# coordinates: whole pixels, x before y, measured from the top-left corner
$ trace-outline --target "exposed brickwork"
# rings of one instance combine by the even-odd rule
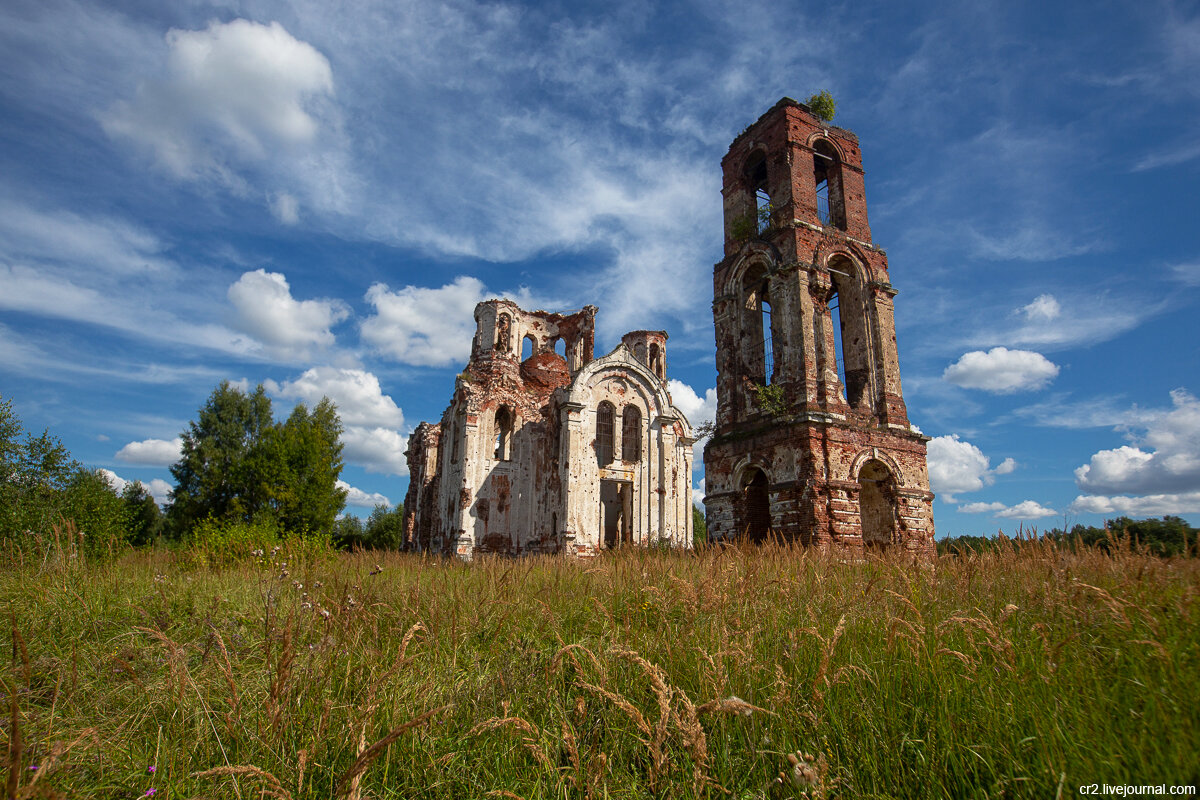
[[[631,331],[607,357],[594,358],[594,319],[597,309],[591,305],[571,314],[524,311],[506,299],[481,302],[474,313],[477,324],[470,361],[456,382],[453,397],[439,424],[422,423],[411,436],[407,453],[411,483],[405,503],[405,530],[411,548],[451,553],[467,560],[480,553],[564,552],[581,556],[624,544],[691,546],[691,429],[665,390],[665,331]],[[608,460],[599,458],[598,420],[606,415]]]
[[[926,439],[910,426],[902,394],[893,317],[893,296],[885,252],[871,242],[858,141],[854,134],[824,122],[799,103],[785,98],[736,138],[722,162],[726,257],[715,266],[713,310],[716,330],[718,407],[715,434],[705,450],[708,530],[716,539],[755,534],[754,509],[763,503],[761,484],[766,483],[771,529],[783,537],[818,546],[851,548],[900,546],[920,554],[932,554],[934,531],[926,462]]]

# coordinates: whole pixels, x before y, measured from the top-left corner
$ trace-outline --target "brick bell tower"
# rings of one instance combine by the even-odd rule
[[[858,139],[852,132],[834,127],[791,98],[784,98],[735,139],[723,161],[725,258],[714,267],[714,312],[718,374],[716,431],[705,449],[707,526],[713,538],[761,541],[772,535],[810,545],[851,550],[897,548],[932,556],[934,530],[924,437],[910,425],[902,395],[893,314],[893,296],[885,252],[871,241]]]

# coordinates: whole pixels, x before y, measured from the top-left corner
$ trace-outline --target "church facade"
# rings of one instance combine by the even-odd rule
[[[666,385],[666,332],[631,331],[609,355],[593,357],[595,306],[565,314],[524,310],[508,300],[482,301],[475,309],[476,331],[468,364],[456,381],[453,396],[439,423],[421,423],[409,438],[410,485],[405,502],[405,532],[409,547],[470,559],[479,554],[563,553],[583,557],[625,546],[692,547],[691,481],[693,433],[687,420],[672,404]]]

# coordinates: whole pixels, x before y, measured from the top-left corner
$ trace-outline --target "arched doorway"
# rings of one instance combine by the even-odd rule
[[[747,540],[753,542],[762,542],[766,540],[771,526],[769,488],[766,474],[762,469],[753,468],[746,473],[743,479],[742,496],[742,523],[740,527]]]
[[[897,541],[897,528],[896,487],[895,480],[888,468],[879,460],[872,460],[865,463],[859,471],[859,500],[863,548],[882,550]]]

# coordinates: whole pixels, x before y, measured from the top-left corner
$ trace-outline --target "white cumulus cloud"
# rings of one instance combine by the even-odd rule
[[[1082,495],[1077,497],[1070,506],[1071,511],[1077,513],[1093,513],[1111,515],[1146,516],[1157,516],[1179,514],[1200,513],[1200,491],[1193,491],[1171,494],[1155,494],[1139,496],[1116,496]]]
[[[1020,312],[1026,319],[1034,321],[1049,321],[1061,316],[1061,306],[1055,297],[1050,294],[1043,294],[1027,305],[1021,308]]]
[[[181,177],[213,176],[232,186],[239,182],[231,174],[229,161],[262,159],[276,148],[292,148],[312,142],[321,124],[313,112],[314,101],[332,95],[334,87],[330,62],[310,44],[296,39],[278,21],[265,25],[240,18],[224,23],[213,21],[205,30],[170,30],[166,35],[168,54],[162,73],[140,85],[135,99],[118,103],[101,120],[108,134],[128,138],[150,148],[164,166]]]
[[[378,505],[393,505],[385,495],[378,493],[368,493],[349,484],[339,479],[336,483],[338,487],[347,491],[346,504],[353,507],[372,508]]]
[[[342,437],[344,447],[343,454],[346,461],[362,466],[369,472],[400,476],[408,475],[408,467],[404,453],[407,448],[407,437],[392,429],[379,427],[347,427]]]
[[[147,483],[143,481],[130,481],[123,478],[110,470],[101,468],[99,472],[118,493],[123,492],[126,486],[136,482],[140,482],[147,491],[159,505],[166,505],[169,501],[173,487],[164,480],[156,478]]]
[[[390,396],[383,393],[377,375],[360,369],[321,366],[308,369],[297,379],[280,384],[269,380],[264,383],[267,390],[278,397],[302,401],[312,407],[325,396],[336,404],[341,421],[348,426],[369,426],[402,428],[404,424],[403,412]]]
[[[228,289],[228,297],[235,310],[233,325],[258,341],[272,356],[285,359],[305,358],[315,349],[324,349],[333,345],[335,340],[331,327],[347,317],[350,311],[345,303],[335,299],[297,300],[292,297],[289,284],[284,275],[260,269],[245,273]]]
[[[1037,519],[1056,515],[1058,512],[1031,500],[1026,500],[1012,506],[999,502],[975,502],[957,506],[957,512],[970,514],[989,513],[998,518],[1025,520]]]
[[[1008,519],[1027,520],[1056,516],[1058,512],[1031,500],[1027,500],[998,512],[995,516]]]
[[[697,426],[714,421],[716,410],[716,387],[706,389],[703,398],[687,384],[675,379],[668,379],[668,388],[673,403],[687,418],[695,433]],[[704,437],[697,440],[693,446],[693,471],[703,469],[703,453],[708,437]]]
[[[976,446],[960,439],[958,435],[952,434],[932,438],[927,444],[927,460],[931,489],[946,502],[956,502],[955,495],[962,492],[975,491],[993,483],[995,474],[1010,474],[1016,467],[1016,462],[1009,457],[994,469],[990,467],[990,459]]]
[[[992,513],[1006,510],[1007,506],[1003,503],[999,502],[974,502],[958,506],[957,511],[970,514],[981,513]]]
[[[381,353],[403,363],[425,366],[444,366],[465,363],[468,359],[475,330],[474,307],[487,296],[485,286],[480,280],[469,276],[459,276],[450,283],[435,289],[409,285],[393,292],[383,283],[371,285],[365,297],[376,312],[361,324],[362,339]]]
[[[126,443],[115,455],[116,459],[126,463],[149,466],[169,466],[179,461],[181,454],[182,441],[178,437],[172,440],[150,439]]]
[[[1039,389],[1045,386],[1059,374],[1059,367],[1039,353],[1025,350],[1012,350],[999,346],[987,351],[974,351],[966,353],[955,363],[946,368],[942,379],[960,386],[1002,394]]]
[[[1184,389],[1171,391],[1172,409],[1153,412],[1141,412],[1137,429],[1129,434],[1134,444],[1096,452],[1088,462],[1075,470],[1076,486],[1090,494],[1078,497],[1072,505],[1073,510],[1107,513],[1129,509],[1142,505],[1163,510],[1159,513],[1189,513],[1188,509],[1194,505],[1193,495],[1200,495],[1200,400]],[[1146,495],[1140,498],[1127,495]]]
[[[703,398],[688,385],[676,379],[668,379],[668,388],[674,405],[687,417],[693,428],[707,422],[711,422],[715,419],[716,405],[716,388],[706,388]]]

